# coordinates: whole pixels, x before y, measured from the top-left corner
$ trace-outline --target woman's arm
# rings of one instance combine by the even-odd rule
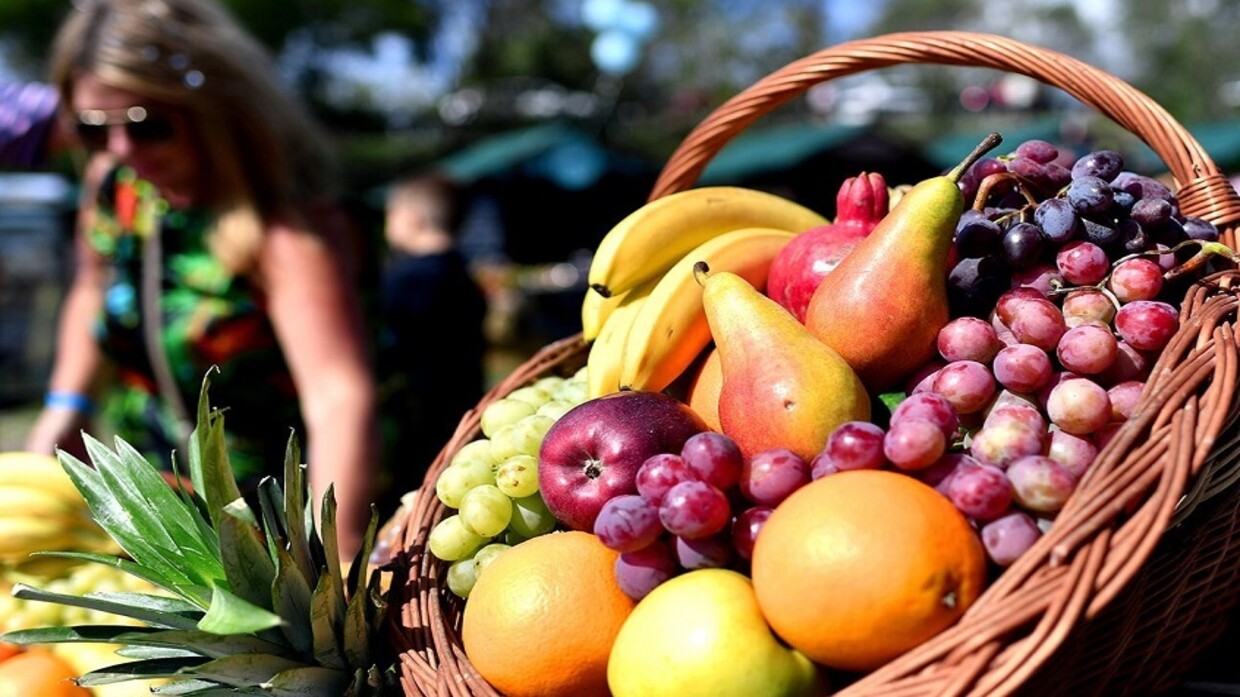
[[[56,395],[41,412],[27,436],[24,448],[29,451],[51,453],[58,447],[66,450],[81,458],[86,457],[80,431],[90,427],[89,413],[74,405],[66,394],[91,398],[100,360],[99,350],[92,328],[103,306],[104,261],[86,241],[85,233],[94,215],[94,196],[105,162],[92,163],[84,177],[84,195],[77,223],[74,276],[63,303],[57,329],[56,354],[48,386],[48,395]]]
[[[258,270],[267,294],[270,317],[295,382],[307,431],[309,480],[316,496],[322,496],[329,484],[334,484],[341,557],[350,560],[358,549],[369,518],[369,507],[374,499],[379,451],[373,378],[368,360],[360,302],[354,287],[347,282],[342,260],[322,238],[285,225],[275,225],[269,230],[260,255]]]

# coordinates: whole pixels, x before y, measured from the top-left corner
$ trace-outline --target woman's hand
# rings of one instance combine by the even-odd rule
[[[75,409],[64,407],[48,406],[41,411],[25,441],[24,449],[29,452],[41,453],[54,455],[57,449],[62,449],[82,460],[87,458],[81,432],[91,430],[91,420],[87,415]]]

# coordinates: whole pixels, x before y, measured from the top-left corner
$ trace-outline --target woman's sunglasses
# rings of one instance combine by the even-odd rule
[[[149,145],[169,141],[176,133],[175,125],[169,118],[153,115],[143,106],[133,106],[125,109],[109,110],[89,109],[78,112],[75,126],[78,137],[87,148],[94,150],[101,150],[107,147],[109,129],[113,126],[123,126],[130,141],[137,145]]]

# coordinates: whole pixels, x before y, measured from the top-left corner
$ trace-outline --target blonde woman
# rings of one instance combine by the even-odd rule
[[[240,480],[252,485],[264,474],[279,473],[291,428],[306,445],[311,485],[319,496],[333,483],[340,506],[342,555],[358,547],[371,499],[375,464],[374,390],[349,254],[348,223],[330,197],[325,142],[305,114],[281,91],[268,55],[222,8],[208,0],[78,0],[53,44],[50,76],[60,95],[62,115],[103,176],[84,175],[91,183],[79,226],[76,275],[61,313],[56,359],[44,408],[26,443],[35,452],[73,445],[75,434],[96,405],[113,429],[151,457],[167,461],[173,449],[184,453],[187,415],[193,415],[203,379],[210,369],[212,406],[224,407],[232,465]]]

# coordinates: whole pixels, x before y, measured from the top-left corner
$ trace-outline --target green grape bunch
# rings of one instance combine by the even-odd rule
[[[538,472],[538,451],[547,432],[561,416],[585,400],[587,393],[584,368],[569,377],[548,376],[518,388],[487,406],[480,416],[481,437],[461,447],[434,483],[439,502],[456,512],[444,518],[430,531],[428,546],[434,557],[451,563],[447,576],[449,590],[461,597],[467,597],[482,570],[502,551],[529,538],[552,532],[558,523],[539,495]]]

